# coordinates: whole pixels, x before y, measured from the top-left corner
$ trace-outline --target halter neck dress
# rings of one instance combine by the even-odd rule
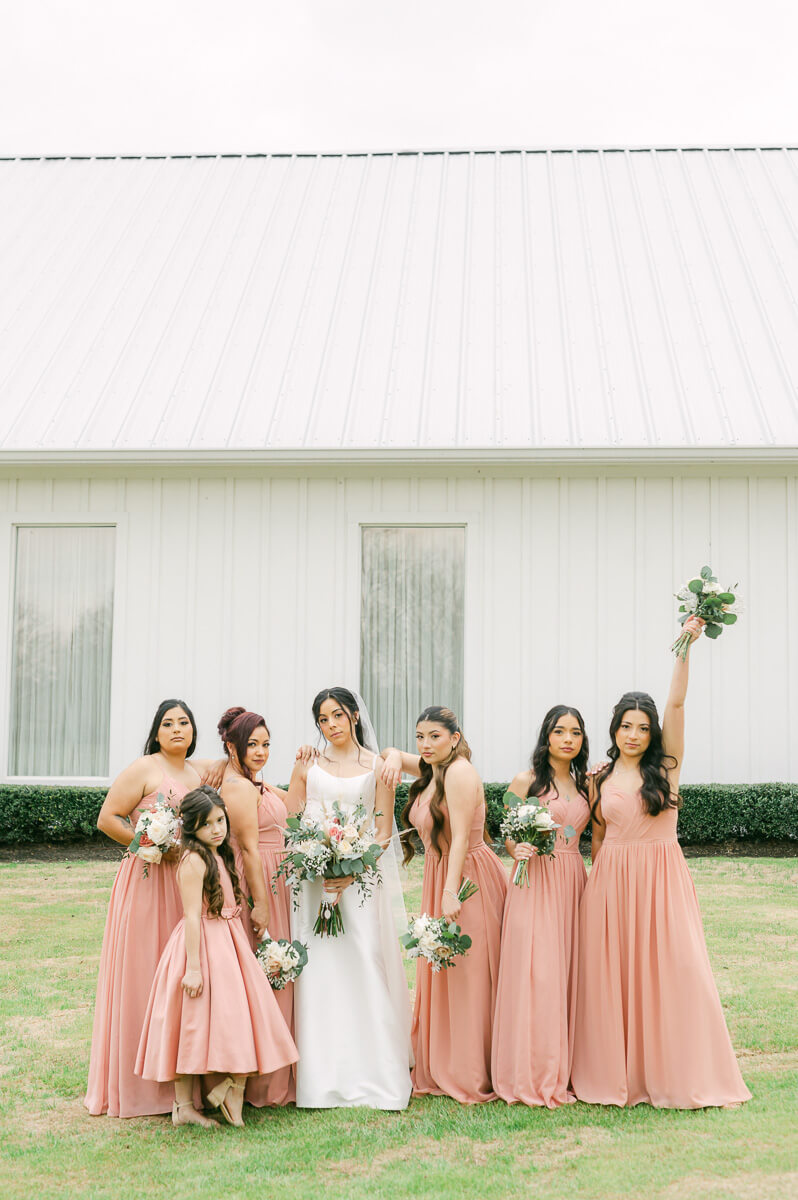
[[[654,816],[647,814],[640,792],[624,791],[609,775],[601,790],[601,808],[607,830],[583,894],[580,913],[579,964],[572,1084],[578,1099],[593,1103],[630,1106],[645,1102],[657,1107],[689,1109],[729,1104],[750,1099],[735,1057],[709,961],[695,889],[677,838],[677,809],[666,809]]]

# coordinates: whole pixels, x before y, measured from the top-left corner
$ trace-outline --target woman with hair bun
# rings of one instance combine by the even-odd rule
[[[87,1091],[84,1103],[91,1114],[130,1117],[170,1112],[173,1098],[172,1086],[138,1077],[134,1072],[138,1041],[152,983],[163,947],[183,914],[176,876],[177,850],[154,862],[152,845],[122,858],[113,884],[101,952]],[[186,760],[193,752],[198,738],[191,708],[181,699],[166,699],[158,706],[142,754],[113,781],[100,810],[97,827],[124,848],[131,844],[140,814],[161,799],[176,810],[185,794],[200,783],[199,775]]]
[[[492,1079],[497,1094],[507,1102],[554,1107],[575,1100],[569,1089],[575,1020],[578,950],[579,904],[587,877],[579,848],[579,835],[589,822],[587,769],[589,749],[583,719],[577,708],[557,704],[545,714],[529,768],[513,779],[507,794],[544,805],[561,828],[557,831],[554,857],[539,856],[528,843],[505,843],[514,862],[528,861],[528,886],[510,884],[505,905],[492,1057]],[[564,828],[573,827],[574,834],[566,841]]]
[[[290,939],[290,897],[283,877],[276,878],[276,872],[284,853],[284,830],[289,809],[287,793],[257,779],[270,754],[270,733],[263,716],[238,706],[228,709],[219,720],[218,729],[227,757],[220,793],[226,804],[238,873],[252,902],[251,912],[248,904],[242,905],[241,918],[253,948],[267,934],[275,939]],[[246,1100],[257,1107],[293,1103],[295,1099],[295,1073],[290,1065],[270,1075],[249,1077],[246,1086]],[[294,987],[290,984],[275,993],[275,999],[293,1036]]]
[[[425,847],[421,911],[457,922],[472,941],[471,948],[451,969],[434,973],[423,958],[417,960],[412,1039],[415,1063],[412,1075],[414,1095],[448,1095],[462,1103],[479,1103],[497,1099],[491,1080],[491,1037],[498,980],[502,918],[507,881],[503,867],[491,847],[485,825],[485,804],[482,783],[470,761],[471,753],[454,712],[435,705],[422,711],[416,725],[417,755],[406,755],[394,749],[386,751],[385,779],[394,780],[403,770],[415,776],[402,817],[405,827],[415,827]],[[461,905],[458,895],[464,876],[476,883],[479,890]],[[405,864],[411,860],[415,850],[406,838],[404,845]]]
[[[677,656],[661,729],[653,698],[642,692],[626,692],[615,707],[610,725],[609,762],[594,776],[592,868],[581,905],[579,965],[572,1085],[579,1101],[629,1107],[643,1102],[664,1109],[735,1105],[750,1098],[733,1051],[707,953],[695,888],[677,839],[678,789],[684,749],[684,709],[688,680],[688,660]],[[694,641],[700,635],[703,622],[693,616],[683,625]]]

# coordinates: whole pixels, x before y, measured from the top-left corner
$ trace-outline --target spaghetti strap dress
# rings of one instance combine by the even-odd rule
[[[484,841],[485,803],[481,796],[474,815],[462,874],[478,885],[479,891],[463,903],[457,923],[472,940],[471,948],[449,968],[434,974],[428,962],[417,958],[415,1002],[412,1027],[412,1040],[415,1063],[412,1074],[414,1095],[447,1095],[467,1105],[497,1099],[491,1080],[491,1040],[499,972],[502,918],[508,877],[498,857]],[[444,826],[439,840],[441,855],[431,845],[430,795],[423,793],[416,798],[408,817],[420,835],[425,849],[421,908],[424,913],[440,917],[447,872],[451,830],[448,813],[444,807]]]
[[[170,1112],[174,1096],[172,1087],[138,1077],[134,1071],[138,1043],[151,987],[162,951],[183,913],[174,863],[149,864],[146,878],[142,859],[128,853],[119,865],[111,893],[101,952],[87,1091],[84,1102],[91,1115],[132,1117]],[[129,816],[134,829],[142,811],[153,806],[161,796],[176,810],[189,788],[165,775],[159,787],[144,798]]]
[[[575,1100],[569,1088],[574,1039],[578,969],[579,904],[588,877],[579,850],[579,836],[589,822],[589,805],[581,795],[567,801],[553,790],[536,800],[547,805],[553,819],[563,827],[572,826],[576,834],[567,842],[561,829],[557,831],[554,858],[533,854],[528,867],[529,885],[516,886],[511,880],[504,909],[499,976],[492,1049],[492,1075],[494,1089],[502,1100],[552,1108]]]
[[[623,791],[610,776],[601,789],[601,804],[606,833],[583,894],[580,915],[580,949],[572,1086],[579,1101],[627,1107],[647,1102],[655,1107],[689,1109],[740,1102],[751,1098],[736,1061],[708,957],[696,892],[677,838],[677,809],[667,809],[654,816],[647,814],[640,792]]]
[[[284,830],[286,825],[287,813],[282,792],[265,784],[260,784],[260,795],[258,803],[258,849],[263,869],[270,904],[269,936],[276,940],[291,939],[291,898],[283,876],[276,877],[276,871],[284,855]],[[279,1106],[294,1102],[296,1098],[295,1067],[287,1066],[269,1075],[252,1077],[247,1081],[245,1096],[247,1102],[257,1107]],[[289,983],[283,989],[274,991],[275,1000],[293,1037],[294,1031],[294,985]],[[249,905],[245,903],[241,911],[242,922],[252,947],[256,947],[256,939],[251,920]],[[236,865],[242,886],[249,896],[240,848],[235,843]]]
[[[139,1041],[136,1070],[143,1078],[166,1083],[181,1075],[273,1073],[297,1060],[297,1050],[265,975],[254,956],[242,924],[230,877],[221,858],[217,860],[224,901],[220,917],[210,916],[204,905],[200,926],[200,966],[204,985],[198,997],[188,997],[181,986],[186,970],[185,919],[179,921],[164,950],[153,981]]]

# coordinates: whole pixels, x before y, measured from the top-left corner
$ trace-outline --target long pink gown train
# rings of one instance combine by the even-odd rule
[[[186,972],[185,921],[181,919],[165,947],[153,981],[139,1043],[135,1070],[146,1079],[167,1082],[180,1075],[272,1073],[297,1060],[296,1048],[265,975],[254,956],[242,924],[230,877],[222,861],[218,863],[224,901],[221,917],[210,917],[204,908],[200,926],[200,965],[204,986],[198,997],[188,997],[180,984]]]
[[[579,902],[588,877],[579,850],[579,836],[589,821],[589,805],[582,796],[565,801],[553,790],[536,802],[546,803],[553,818],[563,827],[572,826],[576,834],[567,843],[560,829],[557,833],[554,859],[535,855],[529,860],[529,886],[516,886],[511,879],[505,904],[492,1053],[492,1084],[499,1097],[507,1102],[554,1107],[575,1100],[569,1088],[574,1039],[578,961]]]
[[[291,897],[283,877],[276,878],[276,871],[284,855],[284,834],[287,812],[282,795],[277,789],[261,783],[261,793],[258,805],[258,847],[269,897],[270,911],[269,934],[274,940],[291,939],[290,917]],[[287,1066],[267,1076],[254,1076],[247,1080],[245,1096],[247,1102],[258,1107],[283,1105],[295,1102],[296,1096],[295,1069],[291,1066]],[[293,1037],[294,1031],[294,984],[288,984],[285,988],[274,992],[275,999]],[[253,949],[257,945],[248,905],[243,905],[241,915],[242,921]],[[236,865],[243,890],[247,893],[243,860],[236,846]]]
[[[111,893],[101,953],[87,1090],[84,1102],[91,1115],[130,1117],[170,1112],[174,1096],[172,1087],[135,1076],[134,1069],[138,1044],[153,979],[162,951],[183,913],[174,864],[150,864],[146,879],[142,859],[128,854],[120,863]],[[165,775],[158,789],[146,795],[129,817],[134,828],[142,811],[154,804],[160,792],[176,810],[188,788]]]
[[[580,916],[580,957],[572,1083],[579,1101],[625,1106],[647,1103],[657,1107],[690,1109],[728,1104],[750,1099],[734,1054],[709,961],[695,889],[677,838],[677,810],[668,809],[653,817],[645,811],[640,793],[622,791],[609,777],[601,791],[601,807],[607,830],[583,895]]]
[[[448,1095],[462,1103],[479,1103],[497,1099],[491,1083],[491,1035],[498,979],[502,916],[508,879],[499,858],[484,841],[485,805],[482,798],[475,812],[462,874],[478,885],[479,891],[463,903],[458,921],[463,933],[470,935],[473,944],[465,956],[457,958],[453,966],[436,974],[423,959],[417,959],[416,992],[411,1034],[415,1065],[412,1071],[413,1095]],[[425,851],[421,909],[426,913],[440,917],[451,836],[448,814],[444,808],[444,827],[440,837],[441,856],[431,846],[432,819],[429,808],[430,796],[420,795],[408,815],[422,839]]]

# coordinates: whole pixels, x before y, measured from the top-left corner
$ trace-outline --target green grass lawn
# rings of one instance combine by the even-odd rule
[[[445,1098],[413,1100],[407,1112],[246,1110],[247,1130],[174,1130],[166,1117],[119,1120],[89,1117],[81,1103],[86,1078],[95,981],[113,862],[0,865],[0,977],[2,1126],[0,1196],[73,1196],[133,1200],[139,1197],[289,1197],[298,1200],[337,1200],[350,1197],[596,1198],[784,1200],[798,1194],[795,1129],[798,1116],[798,988],[795,962],[798,859],[690,859],[704,917],[710,953],[732,1036],[753,1100],[739,1110],[685,1112],[611,1109],[575,1104],[552,1112],[497,1103],[466,1109]],[[409,908],[418,910],[420,867],[414,863],[407,891]]]

